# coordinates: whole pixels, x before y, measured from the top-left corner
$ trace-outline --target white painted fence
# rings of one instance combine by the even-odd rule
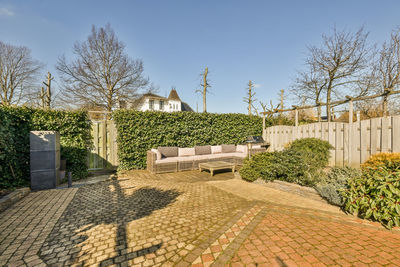
[[[271,151],[281,150],[289,143],[297,139],[304,138],[313,137],[328,141],[335,148],[331,150],[330,166],[341,166],[346,165],[356,167],[367,160],[369,156],[381,152],[400,152],[400,116],[387,117],[375,118],[352,123],[332,122],[323,122],[297,126],[274,126],[264,129],[263,136],[265,141],[269,143]]]

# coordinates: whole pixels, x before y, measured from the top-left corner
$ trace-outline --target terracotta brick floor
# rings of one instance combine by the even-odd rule
[[[354,266],[385,265],[400,266],[400,231],[389,231],[377,225],[341,213],[323,203],[312,202],[308,199],[283,193],[280,201],[276,190],[266,188],[261,190],[258,186],[237,182],[231,172],[221,172],[212,177],[208,173],[188,172],[154,175],[144,171],[134,171],[121,174],[118,178],[76,188],[40,191],[32,193],[0,214],[0,266],[192,266],[309,266],[342,265]],[[232,185],[224,191],[224,183]]]

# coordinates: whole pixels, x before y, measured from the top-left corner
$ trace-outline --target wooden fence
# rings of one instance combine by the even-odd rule
[[[328,141],[335,148],[331,150],[330,166],[341,166],[346,165],[354,167],[358,167],[372,155],[381,152],[400,152],[400,116],[395,116],[391,117],[386,117],[376,118],[349,123],[335,122],[323,122],[297,126],[274,126],[264,129],[263,136],[265,141],[269,143],[271,151],[281,150],[289,143],[300,138],[304,138],[313,137]]]
[[[93,143],[92,148],[88,153],[88,164],[89,170],[115,169],[118,165],[117,144],[117,133],[115,125],[113,121],[109,120],[104,120],[100,121],[92,121],[92,127],[91,131]]]

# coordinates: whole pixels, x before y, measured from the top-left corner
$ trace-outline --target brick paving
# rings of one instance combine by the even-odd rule
[[[200,173],[196,171],[154,175],[144,171],[134,171],[121,174],[116,178],[72,189],[50,190],[32,193],[0,214],[0,266],[199,266],[323,266],[327,265],[372,266],[400,266],[400,231],[389,231],[376,224],[345,215],[334,208],[330,209],[327,205],[283,192],[280,200],[275,189],[265,188],[259,191],[259,186],[238,182],[230,172],[221,172],[212,177],[207,173]]]

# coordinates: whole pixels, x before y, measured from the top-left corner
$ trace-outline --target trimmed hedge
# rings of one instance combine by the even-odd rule
[[[29,132],[32,130],[51,130],[60,132],[61,158],[67,159],[67,169],[73,173],[74,179],[79,179],[87,176],[87,152],[91,142],[90,129],[87,113],[83,111],[76,111],[70,112],[66,111],[46,110],[28,108],[0,107],[0,188],[9,188],[29,185],[30,176],[29,171]]]
[[[117,143],[118,141],[119,169],[141,169],[146,168],[146,151],[159,146],[167,146],[190,147],[197,145],[240,144],[244,142],[248,135],[262,135],[262,117],[250,116],[242,114],[215,114],[211,113],[177,112],[172,113],[162,112],[152,112],[148,111],[144,112],[131,110],[118,110],[113,113],[113,117],[115,121],[118,132]],[[267,126],[271,124],[267,120]]]

